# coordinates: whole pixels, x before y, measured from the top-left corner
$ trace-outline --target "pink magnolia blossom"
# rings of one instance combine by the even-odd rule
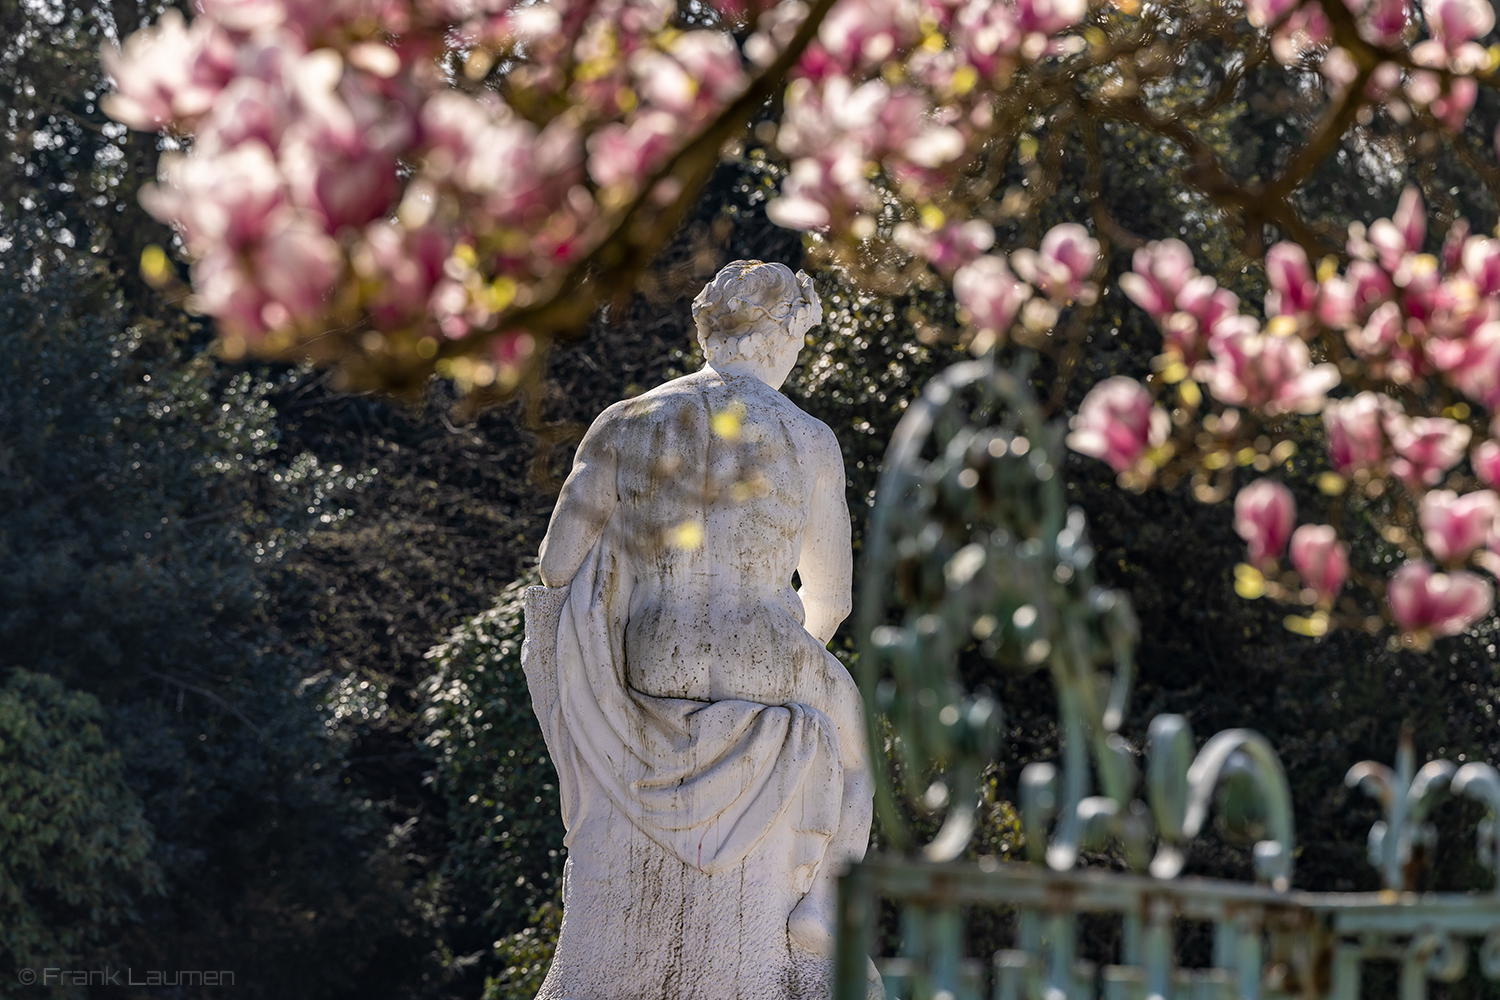
[[[1461,266],[1464,273],[1474,284],[1476,293],[1481,296],[1490,297],[1500,291],[1500,240],[1478,237],[1472,237],[1463,244],[1461,256]]]
[[[343,255],[337,243],[327,235],[319,223],[294,215],[280,225],[257,247],[254,257],[257,281],[278,308],[263,315],[270,327],[281,327],[290,322],[304,322],[314,318],[331,292],[341,269]]]
[[[1451,132],[1461,132],[1477,99],[1478,93],[1478,83],[1473,78],[1465,76],[1452,79],[1447,92],[1430,102],[1430,109],[1435,118]]]
[[[470,99],[456,91],[440,91],[427,99],[419,112],[418,124],[429,151],[425,180],[431,183],[453,183],[467,193],[484,194],[525,184],[523,176],[530,164],[536,142],[536,129],[532,124],[521,119],[497,99]]]
[[[1009,328],[1020,308],[1031,295],[1031,288],[1013,275],[1003,258],[993,254],[986,254],[977,258],[958,270],[953,279],[954,296],[968,315],[970,323],[975,329],[1003,335]]]
[[[1429,326],[1438,306],[1438,301],[1443,285],[1443,276],[1439,270],[1437,258],[1433,255],[1412,253],[1404,256],[1391,281],[1400,289],[1400,299],[1408,320],[1406,328],[1416,336],[1421,337],[1431,332]]]
[[[1330,363],[1312,365],[1307,345],[1298,337],[1261,333],[1252,317],[1241,316],[1221,323],[1209,345],[1214,360],[1199,365],[1195,374],[1222,403],[1258,407],[1269,413],[1316,412],[1323,406],[1325,393],[1340,382],[1338,368]]]
[[[1178,311],[1171,313],[1160,323],[1165,351],[1177,354],[1185,364],[1196,364],[1207,356],[1209,343],[1215,334],[1220,323],[1238,315],[1239,300],[1235,294],[1218,286],[1216,280],[1209,276],[1201,275],[1185,283],[1177,296]]]
[[[1500,320],[1482,324],[1468,336],[1442,341],[1429,341],[1426,347],[1436,366],[1443,372],[1446,379],[1471,399],[1490,409],[1500,406]]]
[[[594,4],[560,0],[513,9],[511,0],[199,0],[191,25],[175,10],[102,55],[116,86],[105,107],[130,127],[193,132],[188,150],[163,157],[160,180],[141,194],[147,208],[179,231],[194,263],[194,304],[217,318],[228,334],[253,342],[271,328],[312,337],[316,318],[346,325],[351,305],[376,329],[437,324],[452,335],[466,335],[515,293],[482,292],[491,283],[536,280],[581,255],[605,233],[585,165],[609,202],[636,192],[659,163],[743,90],[747,75],[734,35],[722,29],[665,32],[673,8],[663,0]],[[541,129],[513,112],[496,91],[458,92],[432,65],[433,54],[455,44],[508,52],[507,93],[533,103],[570,102],[588,113],[558,114]],[[460,242],[492,249],[465,280],[435,278],[433,256]],[[909,98],[899,110],[904,122],[928,123],[930,107],[911,107]],[[567,64],[590,67],[566,94]],[[875,103],[877,122],[901,101]],[[858,161],[882,153],[873,147],[853,152]],[[585,128],[594,136],[586,164]]]
[[[1333,46],[1323,57],[1318,66],[1318,70],[1325,80],[1325,89],[1331,98],[1342,99],[1347,89],[1358,77],[1359,67],[1347,50],[1340,46]],[[1386,96],[1380,85],[1380,77],[1373,73],[1365,85],[1365,94],[1373,100],[1379,100]]]
[[[344,226],[361,226],[388,212],[399,188],[398,158],[408,148],[415,133],[415,124],[400,104],[390,101],[375,78],[363,73],[349,72],[337,53],[322,48],[300,58],[289,68],[299,113],[282,136],[278,163],[297,206],[322,215],[330,233]]]
[[[999,68],[1013,66],[1025,34],[1017,19],[1015,10],[1010,4],[993,0],[976,0],[957,6],[949,39],[955,50],[962,53],[965,62],[987,77],[994,75]]]
[[[1122,290],[1152,317],[1162,331],[1165,350],[1191,365],[1204,360],[1219,324],[1238,315],[1239,297],[1219,286],[1213,277],[1200,274],[1192,265],[1192,256],[1186,245],[1178,239],[1150,243],[1134,252],[1132,272],[1121,276],[1119,283]]]
[[[1463,267],[1462,258],[1464,248],[1471,240],[1471,228],[1467,219],[1460,217],[1452,222],[1444,236],[1443,242],[1439,257],[1444,273],[1450,275],[1460,271]]]
[[[1426,214],[1419,191],[1413,186],[1404,190],[1392,219],[1379,219],[1368,228],[1368,242],[1383,268],[1393,273],[1399,270],[1406,255],[1420,253],[1426,232]],[[1351,255],[1360,256],[1362,251],[1355,245],[1350,246]]]
[[[1406,85],[1406,95],[1413,104],[1427,107],[1438,121],[1451,131],[1461,131],[1477,97],[1478,85],[1472,78],[1464,76],[1447,79],[1429,70],[1416,69],[1411,71]],[[1441,50],[1429,50],[1429,57],[1436,54],[1435,62],[1440,65],[1443,60]],[[1414,59],[1420,56],[1422,46],[1436,44],[1428,42],[1414,50]],[[1481,64],[1485,57],[1481,56]]]
[[[198,257],[192,264],[191,271],[194,293],[190,303],[197,309],[215,317],[224,333],[252,344],[260,341],[269,329],[280,324],[272,320],[285,320],[287,316],[264,316],[264,309],[268,302],[265,292],[257,286],[242,257],[221,245]]]
[[[1272,37],[1271,46],[1273,56],[1283,65],[1291,66],[1301,60],[1303,56],[1325,48],[1332,39],[1332,32],[1326,15],[1317,3],[1303,3],[1285,21]]]
[[[1169,314],[1175,311],[1178,294],[1189,281],[1199,276],[1193,265],[1192,255],[1185,243],[1175,238],[1161,241],[1154,241],[1135,251],[1132,272],[1122,275],[1118,281],[1123,291],[1160,324]]]
[[[1463,559],[1476,549],[1486,544],[1500,514],[1500,499],[1493,491],[1485,490],[1460,495],[1450,490],[1434,490],[1424,495],[1419,508],[1419,519],[1426,547],[1438,561],[1446,563]]]
[[[208,18],[231,30],[248,33],[282,24],[287,19],[287,7],[281,0],[197,0],[196,7]]]
[[[1245,7],[1247,19],[1251,25],[1258,28],[1268,26],[1274,23],[1298,5],[1299,0],[1247,0]]]
[[[1399,305],[1388,300],[1375,309],[1364,326],[1352,326],[1345,331],[1345,340],[1357,355],[1364,357],[1379,357],[1388,353],[1395,347],[1404,328],[1403,318]]]
[[[878,156],[914,135],[923,109],[920,100],[913,105],[909,91],[893,87],[879,79],[860,82],[840,73],[817,81],[805,78],[796,79],[788,86],[785,113],[777,137],[778,148],[796,163],[805,158],[831,159],[846,151],[865,159]],[[907,123],[899,119],[916,115],[916,123]],[[836,139],[842,148],[834,149],[828,144]]]
[[[1424,0],[1423,6],[1427,21],[1427,25],[1432,34],[1450,53],[1456,51],[1461,45],[1488,34],[1495,26],[1495,13],[1487,0]]]
[[[140,196],[143,206],[158,219],[175,223],[189,251],[200,256],[222,247],[235,252],[263,237],[271,214],[289,200],[271,151],[262,143],[250,140],[216,156],[164,154],[159,167],[160,183],[143,189]]]
[[[668,51],[695,83],[698,93],[715,104],[725,104],[739,95],[745,87],[747,80],[739,50],[731,36],[720,31],[696,30],[682,33],[669,45]]]
[[[1320,283],[1317,313],[1319,321],[1327,327],[1340,328],[1353,324],[1356,318],[1355,297],[1355,288],[1351,282],[1342,277],[1335,275]]]
[[[1265,305],[1268,316],[1287,315],[1302,317],[1311,313],[1317,305],[1319,287],[1304,250],[1296,243],[1282,242],[1273,246],[1266,254],[1266,273],[1271,289],[1266,295]]]
[[[921,129],[898,148],[901,157],[915,167],[934,170],[957,160],[967,149],[967,140],[962,130],[950,126],[930,125]],[[895,172],[899,175],[909,175],[913,172],[899,167]]]
[[[201,123],[198,141],[200,152],[210,156],[220,150],[229,150],[248,142],[256,142],[269,149],[276,148],[294,116],[295,108],[287,88],[279,81],[271,82],[255,77],[241,76],[231,81],[219,95],[211,111]]]
[[[1350,8],[1360,13],[1359,24],[1361,36],[1375,45],[1388,46],[1398,43],[1411,16],[1411,8],[1407,0],[1360,0],[1356,3],[1346,0]]]
[[[133,128],[152,131],[174,125],[190,129],[199,117],[209,112],[217,96],[234,74],[235,54],[233,43],[211,18],[197,18],[189,27],[177,10],[168,7],[156,24],[127,37],[123,46],[106,45],[100,56],[105,69],[115,80],[115,91],[101,99],[106,113]]]
[[[1484,485],[1494,487],[1500,486],[1500,442],[1488,438],[1477,446],[1471,456],[1471,461],[1476,475]]]
[[[1425,633],[1431,636],[1456,635],[1489,613],[1493,606],[1494,595],[1492,586],[1477,574],[1467,571],[1438,573],[1426,562],[1408,562],[1394,573],[1387,588],[1387,600],[1397,624],[1407,634]]]
[[[1286,548],[1296,522],[1295,501],[1290,491],[1282,484],[1274,480],[1262,478],[1239,490],[1234,503],[1234,528],[1247,545],[1249,562],[1258,568],[1266,569],[1274,565]]]
[[[1461,339],[1475,331],[1479,326],[1493,315],[1499,315],[1492,300],[1479,298],[1475,284],[1460,272],[1443,276],[1434,290],[1418,308],[1426,310],[1420,319],[1421,328],[1417,335],[1422,338],[1430,356],[1432,342]],[[1434,361],[1439,369],[1447,367]]]
[[[1384,426],[1398,457],[1391,464],[1392,472],[1413,487],[1436,485],[1445,472],[1461,461],[1473,433],[1469,427],[1454,420],[1440,417],[1408,417],[1404,415],[1393,415],[1386,418]]]
[[[1167,316],[1161,325],[1164,354],[1174,355],[1185,364],[1195,364],[1206,357],[1208,337],[1204,335],[1203,326],[1197,318],[1185,311],[1178,311]]]
[[[693,109],[699,94],[698,83],[681,63],[662,51],[645,50],[636,53],[630,61],[630,70],[648,107],[666,111],[683,118]]]
[[[1314,591],[1320,604],[1331,602],[1342,589],[1347,579],[1349,548],[1347,543],[1339,540],[1333,527],[1326,525],[1302,525],[1293,533],[1290,543],[1290,558],[1305,587]]]
[[[1098,241],[1090,237],[1083,226],[1073,223],[1064,223],[1054,227],[1044,236],[1039,251],[1018,250],[1011,255],[1011,264],[1017,273],[1054,301],[1092,300],[1094,288],[1089,279],[1098,261],[1100,249]]]
[[[775,224],[809,230],[847,222],[858,214],[877,214],[882,204],[868,178],[869,165],[895,153],[922,131],[930,108],[922,98],[908,87],[892,87],[880,78],[857,83],[840,72],[815,81],[806,77],[794,79],[787,89],[785,111],[776,142],[792,162],[780,197],[768,203],[767,214]],[[905,179],[919,195],[927,181],[913,175]]]
[[[982,220],[969,220],[961,223],[948,223],[935,232],[907,223],[898,224],[893,233],[895,241],[910,252],[924,258],[941,273],[950,275],[993,246],[995,238],[993,226]]]
[[[1170,430],[1170,419],[1164,409],[1155,405],[1152,396],[1139,382],[1124,376],[1114,376],[1095,385],[1082,401],[1078,414],[1070,421],[1071,432],[1067,439],[1068,446],[1079,453],[1104,460],[1118,473],[1135,466],[1146,450],[1163,444]]]
[[[622,123],[610,123],[600,128],[588,140],[588,171],[593,180],[601,186],[630,185],[647,175],[666,159],[676,144],[678,136],[677,120],[664,111],[652,111],[637,117],[628,126]]]
[[[1395,292],[1387,273],[1372,261],[1356,260],[1352,261],[1344,277],[1334,276],[1321,284],[1319,294],[1318,317],[1325,325],[1336,328],[1353,326],[1362,323],[1370,317],[1371,313]]]
[[[397,329],[422,317],[434,288],[442,276],[444,265],[453,253],[450,237],[441,229],[429,225],[412,231],[381,219],[367,227],[363,239],[350,257],[354,270],[377,287],[370,308],[375,324],[382,329]]]
[[[1350,476],[1360,471],[1377,474],[1385,457],[1387,446],[1384,422],[1387,418],[1400,412],[1399,406],[1387,397],[1367,391],[1348,399],[1330,401],[1322,412],[1328,439],[1328,452],[1330,463],[1341,475]]]
[[[1201,330],[1210,335],[1220,321],[1237,314],[1239,301],[1238,296],[1220,286],[1212,276],[1201,275],[1186,282],[1178,293],[1176,303],[1178,310],[1193,317]]]
[[[1086,0],[1020,0],[1015,5],[1020,26],[1023,31],[1050,35],[1068,28],[1081,21],[1089,9]]]
[[[903,10],[899,5],[877,0],[855,0],[850,3],[842,3],[833,8],[819,26],[817,42],[822,54],[827,56],[839,70],[847,72],[863,66],[877,65],[894,51],[903,38],[916,26],[903,23]]]
[[[843,201],[844,186],[834,181],[834,173],[827,165],[810,158],[803,158],[793,163],[783,183],[780,196],[768,202],[766,208],[767,217],[776,225],[803,231],[827,229],[834,218],[829,206]]]

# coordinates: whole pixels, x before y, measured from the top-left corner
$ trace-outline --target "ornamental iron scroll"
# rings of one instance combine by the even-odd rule
[[[1065,503],[1058,468],[1065,444],[1062,422],[1046,422],[1030,391],[1026,364],[1007,370],[989,358],[955,365],[932,382],[904,416],[888,449],[866,542],[857,620],[860,688],[868,706],[872,746],[892,751],[899,788],[877,767],[876,808],[892,852],[853,866],[840,885],[834,1000],[863,1000],[882,899],[900,905],[900,954],[876,960],[889,1000],[1276,1000],[1294,997],[1357,1000],[1368,960],[1395,961],[1401,1000],[1422,1000],[1430,981],[1451,982],[1466,975],[1476,939],[1480,973],[1500,981],[1500,893],[1413,893],[1415,874],[1437,837],[1428,817],[1442,794],[1463,794],[1486,805],[1476,844],[1481,862],[1500,873],[1500,771],[1484,763],[1429,762],[1418,770],[1409,731],[1403,734],[1394,768],[1366,761],[1350,769],[1346,781],[1377,798],[1385,815],[1370,831],[1370,859],[1388,886],[1383,893],[1311,893],[1291,889],[1295,841],[1290,793],[1278,756],[1263,736],[1243,728],[1219,733],[1199,747],[1184,717],[1164,714],[1151,721],[1141,754],[1121,731],[1133,677],[1137,624],[1126,595],[1095,585],[1085,516]],[[1021,771],[1018,804],[1028,863],[958,860],[975,831],[979,777],[998,753],[1002,713],[988,692],[965,689],[959,655],[971,647],[1006,672],[1049,670],[1058,698],[1062,761],[1030,764]],[[1253,841],[1254,883],[1180,877],[1188,849],[1213,809],[1226,827]],[[984,963],[964,954],[964,909],[1004,907],[1016,913],[1014,944]],[[1099,966],[1078,957],[1078,918],[1085,913],[1119,924],[1117,961]],[[1208,968],[1182,968],[1175,947],[1181,920],[1210,923],[1214,955]],[[901,797],[928,811],[948,809],[932,842],[917,845],[897,801]],[[1112,849],[1128,871],[1078,870],[1081,852]]]

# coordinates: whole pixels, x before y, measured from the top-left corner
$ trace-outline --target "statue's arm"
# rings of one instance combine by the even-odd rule
[[[852,609],[851,587],[853,571],[850,522],[845,493],[845,478],[841,452],[829,431],[823,446],[819,450],[819,468],[812,495],[808,522],[804,534],[800,561],[797,569],[802,585],[798,593],[804,608],[806,630],[825,645]]]
[[[610,442],[609,423],[607,412],[595,422],[579,445],[571,472],[565,482],[550,520],[547,533],[541,544],[539,570],[542,581],[547,587],[560,587],[568,585],[601,535],[617,503],[616,455]]]

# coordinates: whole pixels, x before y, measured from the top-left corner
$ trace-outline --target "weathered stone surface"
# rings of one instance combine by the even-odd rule
[[[708,362],[702,370],[607,409],[582,441],[541,548],[542,586],[528,593],[524,664],[534,704],[559,774],[568,849],[562,933],[542,1000],[819,998],[827,993],[834,881],[842,865],[865,854],[871,814],[871,784],[859,696],[846,670],[824,647],[850,609],[852,561],[841,455],[834,433],[777,392],[822,309],[808,277],[777,264],[740,261],[726,266],[692,306]]]

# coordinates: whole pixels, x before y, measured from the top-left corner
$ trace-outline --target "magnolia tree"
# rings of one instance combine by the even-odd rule
[[[1500,485],[1500,240],[1470,234],[1462,219],[1450,226],[1439,255],[1423,253],[1427,219],[1417,191],[1408,189],[1391,219],[1349,226],[1346,268],[1328,256],[1314,270],[1303,247],[1289,241],[1272,246],[1265,257],[1268,285],[1263,319],[1242,313],[1237,297],[1194,269],[1190,248],[1175,239],[1150,243],[1135,252],[1133,271],[1119,280],[1124,292],[1154,319],[1164,338],[1154,383],[1174,396],[1171,415],[1149,388],[1128,377],[1113,377],[1090,390],[1073,422],[1070,447],[1108,462],[1128,488],[1188,473],[1200,499],[1219,500],[1231,490],[1236,465],[1267,471],[1296,452],[1285,416],[1322,413],[1329,470],[1316,479],[1322,494],[1339,498],[1352,489],[1371,501],[1360,509],[1383,539],[1405,554],[1386,582],[1363,574],[1357,582],[1386,597],[1386,610],[1408,646],[1425,650],[1434,638],[1461,632],[1492,611],[1493,585],[1469,565],[1500,576],[1500,497],[1490,488]],[[1337,600],[1351,579],[1350,547],[1333,524],[1298,524],[1296,501],[1285,484],[1263,477],[1237,491],[1233,526],[1247,544],[1247,561],[1236,568],[1236,590],[1247,599],[1264,596],[1308,606],[1309,614],[1288,616],[1287,627],[1317,637],[1339,623],[1379,632],[1385,618],[1359,615],[1357,602]]]
[[[546,340],[579,332],[602,301],[628,291],[749,125],[786,160],[784,182],[767,212],[775,223],[806,232],[816,254],[873,289],[917,281],[951,287],[971,350],[1072,343],[1094,312],[1110,248],[1135,248],[1134,267],[1119,286],[1160,328],[1163,346],[1148,384],[1117,376],[1093,388],[1074,419],[1071,447],[1108,462],[1128,489],[1188,480],[1201,500],[1228,499],[1237,469],[1282,467],[1317,413],[1327,431],[1329,522],[1301,524],[1287,486],[1265,477],[1234,496],[1235,525],[1249,547],[1236,589],[1303,606],[1287,625],[1315,637],[1338,625],[1380,630],[1390,621],[1413,648],[1470,626],[1491,609],[1492,585],[1475,570],[1500,571],[1500,442],[1488,418],[1500,401],[1500,244],[1453,222],[1430,254],[1424,205],[1411,190],[1387,219],[1351,225],[1346,238],[1301,213],[1298,192],[1352,133],[1377,121],[1421,133],[1500,191],[1500,168],[1463,130],[1481,85],[1491,85],[1500,50],[1482,46],[1495,21],[1487,0],[1166,0],[717,0],[549,0],[197,0],[191,21],[173,11],[103,54],[116,88],[106,107],[123,124],[167,135],[159,180],[142,194],[148,210],[174,226],[191,261],[190,306],[216,319],[225,353],[304,357],[337,368],[351,386],[408,392],[436,372],[470,391],[504,391],[533,371]],[[1098,204],[1098,125],[1127,122],[1173,145],[1191,165],[1181,180],[1235,223],[1243,259],[1263,265],[1270,289],[1258,314],[1195,265],[1193,250],[1176,239],[1146,242],[1120,230]],[[1273,177],[1241,182],[1192,123],[1235,96],[1256,67],[1279,63],[1312,113],[1304,141],[1285,149]],[[1079,121],[1093,230],[1075,221],[1050,229],[1033,249],[998,252],[995,224],[1027,215],[1046,186],[1045,126]],[[1376,532],[1406,558],[1356,572],[1341,532]],[[1214,89],[1189,105],[1169,98],[1200,69],[1203,50],[1219,62]],[[1044,178],[1027,193],[1000,187],[1016,162]],[[162,286],[174,282],[165,253],[151,252],[142,266]],[[1385,600],[1379,616],[1344,591],[1351,581]]]

